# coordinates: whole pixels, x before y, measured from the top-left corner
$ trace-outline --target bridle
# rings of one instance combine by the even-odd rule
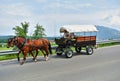
[[[13,43],[13,38],[9,38],[8,41],[7,46],[8,48],[14,46]]]

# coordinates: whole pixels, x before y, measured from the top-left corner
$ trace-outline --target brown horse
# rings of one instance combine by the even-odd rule
[[[9,38],[7,42],[7,48],[15,46],[14,45],[14,38]],[[33,57],[33,60],[36,61],[36,58],[35,60],[34,56],[32,52],[34,50],[29,50],[29,55],[30,53]],[[20,61],[19,55],[22,51],[23,50],[19,50],[17,57],[18,61]],[[37,49],[36,52],[38,51]]]
[[[37,40],[32,40],[32,43],[33,47],[37,47],[36,48],[41,50],[44,55],[46,62],[48,59],[49,53],[52,54],[51,46],[50,41],[44,38],[41,38]],[[35,60],[38,54],[37,52],[34,58]],[[45,50],[45,54],[44,52]]]
[[[34,57],[34,61],[35,60],[38,54],[38,49],[40,49],[44,55],[46,62],[48,59],[49,52],[52,54],[50,42],[46,39],[44,38],[36,40],[28,40],[24,38],[20,37],[15,37],[13,43],[13,44],[19,48],[22,52],[24,56],[23,55],[23,59],[21,63],[22,65],[26,59],[26,56],[28,52],[31,52],[31,54],[33,50],[36,50],[36,56]],[[44,50],[45,52],[46,53],[43,52]]]

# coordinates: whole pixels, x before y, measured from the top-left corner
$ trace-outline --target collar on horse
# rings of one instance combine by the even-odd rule
[[[27,40],[27,38],[24,38],[24,40],[22,44],[21,48],[26,44]]]
[[[20,44],[18,39],[17,37],[18,43],[16,46],[20,48],[20,49],[25,46],[26,42],[27,42],[27,38],[24,38],[24,40],[22,44]]]

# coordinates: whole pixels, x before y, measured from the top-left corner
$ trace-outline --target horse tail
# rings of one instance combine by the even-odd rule
[[[49,44],[49,50],[50,54],[52,54],[52,50],[50,42]]]

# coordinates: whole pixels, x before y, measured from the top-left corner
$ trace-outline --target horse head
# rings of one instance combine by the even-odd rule
[[[20,37],[14,37],[14,39],[13,44],[18,47],[20,48],[24,46],[26,42],[26,38]]]
[[[7,48],[12,47],[14,46],[13,41],[14,38],[9,38],[7,42]]]

